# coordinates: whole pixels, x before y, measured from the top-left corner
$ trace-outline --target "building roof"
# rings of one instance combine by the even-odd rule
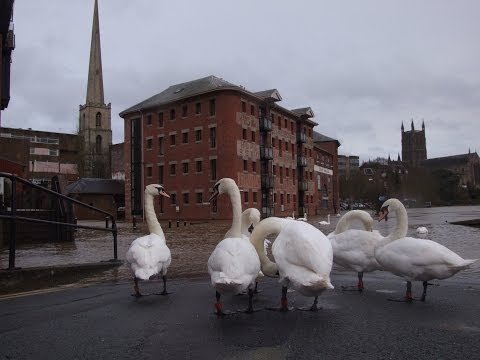
[[[124,180],[109,179],[89,178],[82,178],[71,184],[66,187],[66,192],[69,194],[101,194],[124,195]]]
[[[186,98],[215,90],[227,88],[231,88],[239,90],[244,90],[239,86],[235,85],[212,75],[210,76],[195,80],[173,85],[160,93],[153,96],[121,112],[119,116],[123,116],[124,114],[152,107],[158,106],[180,100]]]
[[[272,89],[253,93],[247,90],[243,87],[234,84],[212,75],[210,76],[170,86],[165,90],[119,113],[122,118],[126,114],[130,113],[156,107],[214,91],[219,90],[225,90],[229,89],[239,91],[243,93],[259,99],[263,101],[270,101],[275,102],[283,100],[282,99],[277,89]],[[291,110],[282,107],[277,104],[273,104],[274,108],[279,108],[310,123],[314,126],[318,124],[309,118],[314,117],[313,110],[309,107],[299,109]]]
[[[474,153],[470,153],[450,156],[428,159],[421,161],[421,165],[428,167],[438,168],[439,167],[446,167],[459,166],[467,164],[473,157],[478,157],[478,155],[475,151]]]
[[[322,134],[315,131],[313,133],[313,138],[314,142],[331,142],[333,141],[337,143],[337,147],[339,147],[341,145],[339,141],[336,139],[334,139]]]

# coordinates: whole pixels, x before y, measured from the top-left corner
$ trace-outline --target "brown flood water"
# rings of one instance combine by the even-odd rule
[[[168,272],[169,277],[180,278],[207,276],[207,259],[230,226],[231,221],[215,221],[188,223],[185,227],[183,221],[178,228],[176,222],[172,222],[172,227],[160,219],[172,256],[172,262]],[[453,221],[480,218],[480,206],[469,206],[467,207],[455,207],[408,209],[409,219],[409,236],[419,237],[414,230],[419,226],[425,226],[430,230],[425,238],[439,242],[465,258],[480,258],[480,228],[449,224]],[[113,259],[113,239],[111,234],[101,231],[80,229],[77,233],[75,243],[18,244],[16,255],[16,266],[25,267],[79,263],[88,263]],[[118,258],[124,261],[126,251],[134,239],[148,233],[145,222],[138,224],[137,230],[133,230],[131,223],[119,223],[118,246]],[[122,281],[133,278],[127,263],[122,266],[86,280],[86,282],[111,280]],[[330,225],[324,226],[319,225],[319,221],[326,220],[326,216],[310,217],[309,222],[326,234],[333,231],[340,217],[331,216]],[[470,269],[456,275],[464,280],[480,283],[480,260]],[[387,235],[396,223],[393,216],[388,222],[375,222],[375,226],[383,235]],[[8,268],[8,248],[4,248],[0,253],[0,268]],[[88,222],[89,225],[104,226],[103,222]],[[353,224],[352,228],[359,228],[360,224]],[[335,266],[333,270],[342,270]]]

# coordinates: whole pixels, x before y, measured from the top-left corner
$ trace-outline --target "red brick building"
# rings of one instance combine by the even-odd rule
[[[314,195],[314,203],[317,205],[315,214],[319,214],[333,212],[335,213],[339,211],[339,188],[338,165],[338,148],[340,144],[338,140],[330,138],[317,132],[314,132],[315,154],[315,158],[314,173],[316,181],[316,191]]]
[[[312,119],[314,115],[310,108],[290,110],[280,106],[281,96],[275,89],[258,92],[252,92],[214,76],[208,77],[171,86],[165,90],[120,113],[125,122],[125,210],[127,219],[133,215],[143,215],[143,191],[146,184],[161,183],[170,195],[170,199],[160,198],[157,210],[164,219],[231,219],[231,206],[228,197],[220,197],[217,203],[211,204],[206,203],[217,180],[224,177],[233,178],[242,190],[242,208],[257,207],[264,216],[290,216],[294,211],[296,216],[315,213],[316,203],[317,182],[314,176],[315,154],[313,128],[317,124]]]

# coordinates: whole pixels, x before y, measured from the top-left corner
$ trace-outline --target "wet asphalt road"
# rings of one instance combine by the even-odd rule
[[[336,289],[324,293],[319,299],[322,310],[314,313],[297,310],[282,313],[265,310],[265,306],[278,305],[280,296],[280,287],[275,279],[266,278],[258,285],[263,291],[255,297],[254,307],[261,310],[250,315],[241,313],[218,319],[213,312],[214,293],[208,279],[172,280],[168,289],[174,292],[167,296],[148,296],[138,299],[131,297],[132,287],[131,283],[108,283],[25,296],[0,298],[0,359],[265,359],[480,359],[480,284],[462,282],[453,278],[437,282],[440,286],[430,286],[427,302],[399,303],[385,300],[391,296],[402,297],[405,283],[399,278],[383,273],[366,274],[364,279],[367,290],[362,293],[340,291],[340,285],[355,283],[357,277],[352,273],[337,272],[331,277]],[[223,298],[225,309],[246,308],[247,296],[228,296]],[[295,292],[288,292],[289,301],[292,306],[310,305],[312,298],[306,298]],[[144,294],[161,288],[160,280],[140,284]],[[414,295],[421,295],[421,283],[415,283],[413,287]]]

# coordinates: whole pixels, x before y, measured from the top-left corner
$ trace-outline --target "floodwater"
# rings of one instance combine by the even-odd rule
[[[188,223],[180,222],[178,228],[175,220],[169,229],[169,222],[159,218],[165,234],[168,245],[172,253],[172,262],[168,272],[169,277],[182,278],[207,276],[207,261],[210,254],[230,226],[230,221],[211,221]],[[451,249],[464,258],[480,259],[480,228],[449,224],[454,221],[480,219],[480,206],[460,206],[458,207],[443,207],[407,209],[409,217],[409,227],[408,236],[419,237],[415,231],[418,226],[425,226],[430,231],[422,237],[433,240]],[[16,254],[16,267],[25,267],[87,263],[113,259],[113,236],[108,232],[85,229],[79,229],[76,234],[76,239],[74,243],[18,244]],[[135,231],[130,223],[120,222],[118,226],[118,258],[124,261],[126,252],[131,242],[136,238],[147,234],[146,224],[140,223]],[[110,281],[122,281],[133,278],[127,263],[117,268],[85,280],[85,282]],[[455,277],[471,283],[480,283],[480,260],[470,268],[455,275]],[[319,225],[319,221],[326,220],[326,216],[317,216],[309,218],[309,222],[326,234],[333,231],[340,217],[332,215],[330,219],[330,225],[324,226]],[[388,221],[375,222],[375,228],[385,236],[392,230],[397,220],[392,213]],[[8,247],[0,252],[0,268],[8,268]],[[106,226],[101,222],[82,222],[94,226]],[[360,228],[361,224],[353,224],[352,228]],[[335,266],[334,271],[343,270]]]

